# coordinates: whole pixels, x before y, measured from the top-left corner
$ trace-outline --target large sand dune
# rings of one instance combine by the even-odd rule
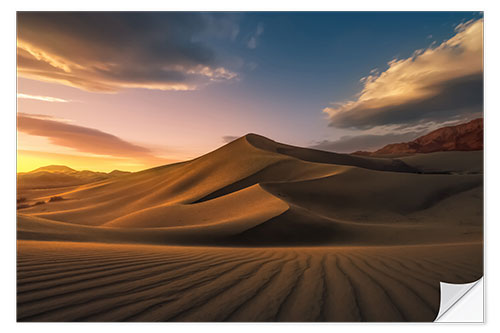
[[[250,134],[197,159],[79,185],[34,189],[27,183],[19,183],[18,195],[28,203],[41,202],[18,210],[19,269],[18,278],[18,320],[256,320],[327,321],[374,320],[434,320],[439,302],[439,280],[469,282],[482,276],[483,200],[482,154],[478,152],[442,152],[390,158],[380,158],[331,153],[285,145],[254,134]],[[63,199],[49,200],[55,196]]]

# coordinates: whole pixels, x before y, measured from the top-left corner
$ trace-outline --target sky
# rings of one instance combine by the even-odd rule
[[[17,12],[17,94],[18,172],[26,172],[48,164],[63,164],[78,170],[86,169],[109,172],[116,169],[134,171],[198,157],[248,133],[256,133],[283,143],[345,153],[361,150],[375,150],[389,143],[408,141],[442,126],[457,124],[483,115],[483,15],[479,12],[255,12],[248,13],[112,12]]]

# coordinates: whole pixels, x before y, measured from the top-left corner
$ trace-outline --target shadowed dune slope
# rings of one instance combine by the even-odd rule
[[[302,181],[281,183],[263,183],[264,188],[286,202],[305,208],[310,211],[336,219],[352,221],[363,223],[383,223],[416,222],[428,224],[441,223],[429,215],[418,221],[414,220],[413,214],[432,207],[443,200],[474,188],[482,187],[482,175],[429,175],[383,172],[354,168],[337,175]],[[482,225],[482,219],[476,221],[476,225]],[[453,210],[449,214],[454,215]]]
[[[480,151],[461,151],[439,152],[412,155],[398,158],[400,160],[424,173],[446,173],[469,174],[483,174],[483,163],[484,155],[482,150]]]
[[[245,137],[251,144],[260,149],[293,157],[306,161],[318,163],[323,163],[352,166],[382,171],[409,172],[419,172],[419,170],[410,166],[399,160],[388,158],[382,158],[364,157],[347,154],[342,154],[292,146],[276,142],[262,136],[254,134],[249,134]]]

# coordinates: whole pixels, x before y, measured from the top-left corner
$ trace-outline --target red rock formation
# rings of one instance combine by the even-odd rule
[[[373,153],[378,155],[383,154],[419,153],[427,153],[441,151],[462,151],[483,150],[483,118],[478,118],[467,123],[440,128],[416,139],[410,142],[390,144],[380,149]]]

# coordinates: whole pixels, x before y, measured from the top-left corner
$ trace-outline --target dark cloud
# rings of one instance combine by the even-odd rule
[[[211,15],[207,13],[117,12],[19,12],[17,21],[18,35],[18,73],[23,76],[62,83],[88,90],[105,91],[113,91],[127,87],[138,87],[154,89],[193,89],[210,81],[232,79],[236,74],[218,65],[214,50],[203,41],[203,36],[210,32],[217,36],[235,22],[224,14]]]
[[[411,132],[400,134],[395,134],[391,133],[383,135],[379,135],[367,134],[355,136],[345,136],[335,141],[331,141],[325,140],[310,147],[316,149],[341,153],[351,153],[357,151],[374,151],[388,144],[410,141],[426,133],[423,131],[421,132]]]
[[[425,122],[443,122],[451,119],[466,118],[483,111],[483,19],[477,19],[458,25],[454,36],[437,46],[433,45],[424,50],[417,50],[410,58],[390,61],[386,70],[382,72],[374,71],[360,81],[365,85],[354,100],[333,104],[322,111],[328,114],[331,127],[366,130],[382,126],[396,126],[400,128],[410,128]]]
[[[376,126],[399,125],[403,125],[412,126],[417,123],[428,121],[443,121],[458,115],[467,115],[483,111],[483,75],[481,74],[466,76],[442,82],[428,87],[436,93],[429,97],[409,101],[399,104],[388,104],[381,107],[370,107],[370,103],[363,103],[349,110],[349,112],[341,113],[331,118],[331,126],[342,128],[347,128],[368,129]]]
[[[144,159],[157,159],[149,149],[130,143],[115,136],[96,129],[80,126],[56,120],[50,117],[40,117],[40,115],[32,115],[19,113],[17,118],[18,122],[18,131],[32,135],[46,137],[53,144],[74,149],[81,152],[119,157],[130,157]]]

